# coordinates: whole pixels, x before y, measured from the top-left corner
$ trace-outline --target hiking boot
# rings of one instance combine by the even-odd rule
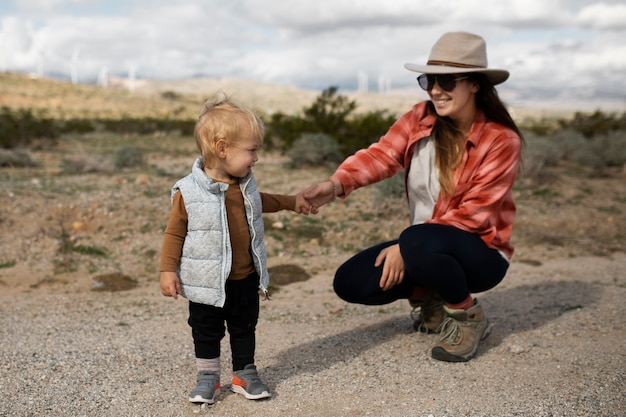
[[[199,371],[197,378],[197,385],[191,392],[189,396],[189,401],[195,403],[201,403],[214,404],[216,395],[219,393],[220,387],[220,383],[219,376],[213,372],[203,371]]]
[[[252,364],[249,364],[242,370],[234,372],[231,388],[232,391],[243,395],[248,399],[259,399],[271,397],[271,394],[268,387],[262,382],[257,372],[256,366]]]
[[[411,312],[411,317],[414,321],[413,326],[414,330],[423,333],[437,333],[440,326],[444,320],[445,314],[443,307],[444,303],[437,291],[429,290],[422,299],[415,301],[409,299],[409,303],[413,309]]]
[[[432,357],[438,360],[450,362],[462,362],[470,360],[475,354],[477,350],[479,342],[487,337],[491,331],[491,326],[485,316],[482,309],[477,300],[474,300],[475,305],[466,310],[458,309],[452,309],[444,305],[446,316],[441,326],[439,343],[434,346],[432,350]]]

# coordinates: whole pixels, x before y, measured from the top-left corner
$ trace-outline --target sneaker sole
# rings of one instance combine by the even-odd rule
[[[432,358],[442,361],[449,362],[466,362],[473,358],[478,348],[478,343],[475,349],[467,354],[462,356],[455,355],[450,353],[441,347],[434,347],[431,352]],[[486,327],[481,337],[481,341],[487,338],[490,334],[492,330],[492,325],[488,322]]]
[[[272,397],[270,392],[264,391],[262,393],[258,394],[251,394],[246,391],[245,388],[238,385],[232,385],[230,389],[234,392],[242,395],[248,399],[255,400]]]
[[[215,391],[213,398],[205,398],[200,395],[197,395],[193,397],[189,396],[189,402],[196,403],[214,404],[215,402],[215,398],[219,393],[219,389]]]

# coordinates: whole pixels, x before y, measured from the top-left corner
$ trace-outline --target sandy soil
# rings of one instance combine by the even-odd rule
[[[468,363],[452,364],[431,360],[429,352],[437,337],[413,333],[406,301],[378,307],[351,305],[339,300],[330,288],[335,268],[360,248],[396,237],[406,224],[403,201],[390,198],[374,187],[357,191],[348,199],[323,208],[317,217],[302,217],[286,211],[266,216],[266,237],[273,282],[273,300],[263,302],[258,329],[257,366],[275,395],[268,401],[254,402],[230,393],[230,350],[226,340],[223,345],[222,391],[215,406],[205,407],[189,404],[186,397],[195,380],[192,343],[187,321],[186,301],[162,298],[158,288],[158,261],[162,236],[169,209],[169,189],[176,179],[187,173],[194,158],[193,142],[187,139],[156,136],[142,139],[107,137],[94,140],[64,139],[56,148],[33,152],[40,167],[0,169],[0,416],[188,416],[200,414],[239,416],[626,416],[626,332],[622,318],[626,316],[626,178],[618,171],[594,175],[574,167],[560,167],[542,184],[521,184],[515,191],[519,210],[514,235],[516,254],[504,283],[478,297],[495,329],[480,347],[477,356]],[[287,170],[280,155],[263,154],[255,170],[262,191],[293,193],[331,173],[327,168]],[[139,169],[68,175],[63,168],[73,157],[105,162],[117,148],[131,140],[147,152],[147,164]]]

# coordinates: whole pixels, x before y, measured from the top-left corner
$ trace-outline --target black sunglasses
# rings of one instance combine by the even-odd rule
[[[419,85],[423,90],[428,91],[432,90],[436,81],[442,90],[449,92],[455,89],[457,81],[463,80],[468,78],[468,76],[459,76],[452,74],[423,74],[419,76],[418,75],[417,80]]]

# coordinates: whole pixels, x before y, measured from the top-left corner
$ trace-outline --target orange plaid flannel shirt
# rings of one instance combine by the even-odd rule
[[[449,225],[479,235],[488,246],[502,252],[509,260],[512,256],[514,249],[510,241],[515,212],[512,190],[519,167],[522,144],[521,138],[513,131],[501,125],[488,121],[482,112],[478,111],[470,131],[460,165],[454,173],[454,195],[443,197],[439,196],[434,208],[432,218],[426,222]],[[379,141],[347,158],[337,169],[333,176],[343,185],[345,197],[358,188],[386,179],[405,168],[406,179],[416,143],[420,140],[430,136],[436,119],[429,109],[426,102],[420,102],[400,118]]]

